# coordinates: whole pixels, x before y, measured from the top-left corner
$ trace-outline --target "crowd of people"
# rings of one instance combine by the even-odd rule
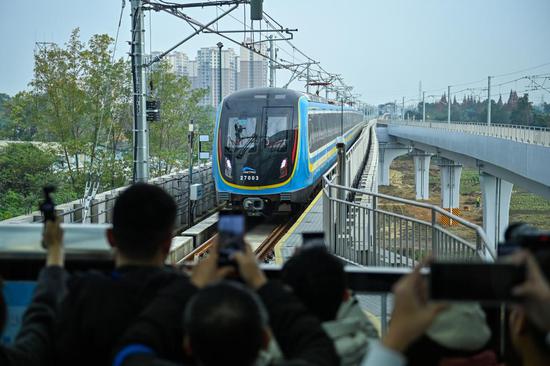
[[[526,281],[512,290],[524,300],[510,308],[507,331],[517,358],[505,361],[492,347],[491,333],[482,308],[477,304],[445,303],[430,301],[426,281],[421,272],[422,264],[396,282],[393,289],[394,305],[388,330],[382,337],[361,308],[356,297],[348,287],[343,263],[321,246],[300,249],[282,268],[280,281],[269,280],[260,268],[250,247],[233,255],[234,266],[219,266],[216,243],[210,251],[208,257],[195,266],[190,274],[164,266],[170,248],[176,214],[176,205],[172,198],[160,188],[146,184],[136,184],[124,191],[117,199],[114,207],[112,229],[107,230],[107,238],[114,251],[115,269],[109,273],[94,271],[68,274],[64,269],[63,233],[58,221],[46,221],[43,238],[47,251],[46,264],[40,274],[32,302],[25,312],[20,330],[12,345],[0,347],[0,365],[111,365],[115,366],[226,365],[362,365],[366,366],[421,365],[534,365],[550,365],[550,269],[529,251],[520,251],[512,257],[515,262],[525,264],[527,269]],[[6,322],[6,306],[0,295],[0,333]]]

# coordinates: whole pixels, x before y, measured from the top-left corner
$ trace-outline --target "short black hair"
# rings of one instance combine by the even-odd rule
[[[189,338],[193,355],[201,365],[209,366],[213,365],[246,366],[254,364],[261,349],[264,329],[267,325],[267,314],[261,302],[253,292],[238,283],[229,281],[223,281],[200,290],[190,301],[185,311],[184,320],[184,329]]]
[[[292,257],[284,264],[281,275],[281,280],[292,288],[294,292],[312,313],[318,317],[320,321],[329,321],[335,319],[339,308],[343,301],[343,297],[347,287],[347,279],[342,262],[337,258],[331,254],[323,247],[312,247],[300,251]]]
[[[118,248],[122,254],[133,259],[148,259],[155,256],[163,240],[172,236],[177,210],[175,200],[165,191],[159,187],[144,183],[138,183],[129,187],[117,197],[113,211],[113,234]]]

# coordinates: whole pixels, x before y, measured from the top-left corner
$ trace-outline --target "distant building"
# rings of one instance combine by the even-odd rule
[[[168,63],[172,72],[178,76],[185,76],[189,79],[192,89],[208,89],[207,95],[200,101],[199,105],[217,107],[219,90],[219,78],[218,61],[219,49],[215,47],[205,47],[198,50],[195,61],[191,59],[183,52],[175,52],[168,54],[164,58]],[[268,64],[267,60],[246,48],[241,46],[240,57],[232,48],[222,49],[222,98],[238,90],[267,86],[267,80]],[[162,53],[155,51],[145,57],[147,63]],[[265,53],[265,45],[261,45],[261,50]]]
[[[267,87],[267,83],[268,63],[267,59],[259,55],[247,48],[241,46],[240,51],[240,61],[239,84],[239,89],[244,89],[262,87]],[[264,43],[261,47],[261,52],[265,54],[266,52],[266,47]],[[250,43],[251,39],[246,39],[245,43]]]
[[[217,47],[202,48],[197,52],[198,84],[199,88],[203,88],[208,90],[208,94],[203,99],[200,103],[200,105],[217,107],[219,98],[219,80],[218,59],[219,51]],[[238,76],[237,58],[233,49],[229,48],[222,51],[222,60],[221,58],[222,68],[222,98],[236,91],[237,89],[237,74]]]
[[[191,84],[192,89],[196,89],[200,88],[199,76],[198,67],[198,62],[195,60],[189,60],[187,70],[187,76]]]
[[[167,55],[166,58],[171,67],[171,71],[178,76],[188,76],[189,74],[188,70],[189,60],[188,56],[184,53],[180,52],[174,52]]]

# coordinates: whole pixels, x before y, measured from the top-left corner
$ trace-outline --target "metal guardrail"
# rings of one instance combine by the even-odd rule
[[[331,250],[335,254],[358,264],[376,266],[412,267],[418,261],[428,256],[440,259],[469,260],[494,260],[495,254],[482,228],[437,206],[404,199],[374,192],[370,183],[371,189],[359,189],[337,184],[337,168],[335,164],[323,178],[323,219],[327,240]],[[362,158],[368,160],[372,150],[376,146],[375,133],[361,135],[367,137],[370,141],[357,140],[356,144],[363,144],[368,147]],[[370,159],[373,164],[366,164],[368,169],[376,171],[376,163]],[[357,150],[349,149],[349,155]],[[367,177],[373,172],[366,172]],[[406,215],[412,211],[414,215]],[[446,227],[443,223],[451,225]]]
[[[387,122],[394,124],[421,127],[437,128],[452,131],[468,133],[484,136],[488,136],[512,140],[519,142],[540,145],[550,147],[550,128],[533,126],[493,123],[490,126],[485,123],[475,122],[467,122],[455,121],[448,123],[445,121],[425,121],[427,122],[408,120],[392,120],[388,121],[382,121],[382,123]]]

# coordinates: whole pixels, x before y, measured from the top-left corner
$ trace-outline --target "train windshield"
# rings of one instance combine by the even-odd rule
[[[227,135],[226,144],[226,148],[230,150],[239,149],[248,146],[249,149],[253,150],[256,145],[256,138],[257,118],[253,117],[246,117],[242,116],[240,117],[230,117],[228,121],[229,132]]]
[[[293,161],[292,155],[296,137],[297,122],[294,121],[295,115],[293,106],[284,105],[285,100],[270,100],[255,98],[254,99],[225,101],[220,118],[220,159],[222,171],[224,178],[242,185],[257,186],[280,183],[287,179],[292,171]]]

